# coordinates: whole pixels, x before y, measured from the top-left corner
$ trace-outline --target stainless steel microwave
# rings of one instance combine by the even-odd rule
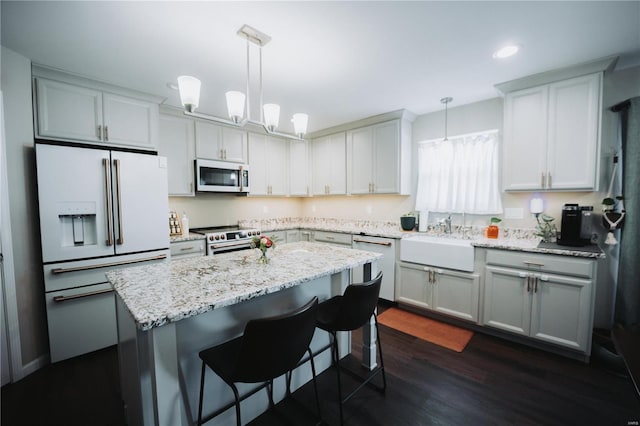
[[[195,159],[196,191],[201,192],[247,193],[249,192],[249,166],[245,164],[203,159]]]

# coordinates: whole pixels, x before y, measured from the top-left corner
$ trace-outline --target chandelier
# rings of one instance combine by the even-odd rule
[[[234,126],[241,127],[250,124],[262,126],[268,134],[302,140],[307,129],[308,115],[303,113],[295,113],[291,120],[294,126],[295,135],[276,131],[279,123],[280,106],[272,103],[262,104],[262,48],[270,41],[271,37],[245,24],[237,31],[237,35],[246,39],[247,63],[247,75],[246,94],[238,91],[231,91],[225,92],[229,119],[194,112],[199,104],[201,81],[195,77],[182,75],[178,77],[178,86],[182,105],[185,109],[184,114],[190,116]],[[251,44],[259,46],[259,83],[260,121],[254,120],[251,117],[250,101],[251,97],[250,90],[250,52]],[[245,108],[247,113],[244,118]]]

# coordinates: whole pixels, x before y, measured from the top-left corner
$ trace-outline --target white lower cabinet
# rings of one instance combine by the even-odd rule
[[[487,264],[485,271],[483,325],[527,337],[579,351],[588,354],[591,347],[591,333],[593,321],[593,311],[595,260],[573,259],[565,256],[537,255],[522,253],[509,253],[489,250],[487,254]]]
[[[464,272],[409,263],[401,262],[398,269],[398,278],[396,282],[396,301],[402,303],[429,310],[474,322],[478,322],[479,314],[480,274]]]

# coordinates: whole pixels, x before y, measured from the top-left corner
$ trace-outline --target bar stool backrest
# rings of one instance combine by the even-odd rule
[[[354,330],[359,328],[366,324],[373,314],[378,301],[382,278],[382,272],[379,272],[375,279],[362,283],[352,284],[347,287],[344,293],[336,316],[331,327],[334,330],[345,331]]]
[[[242,345],[233,377],[234,382],[254,383],[267,381],[280,376],[293,369],[307,350],[313,336],[315,328],[315,320],[318,303],[317,297],[313,297],[307,304],[295,310],[278,316],[250,320],[245,327]]]

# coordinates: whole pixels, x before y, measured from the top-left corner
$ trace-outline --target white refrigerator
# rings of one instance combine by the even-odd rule
[[[168,219],[168,197],[166,159],[153,152],[127,151],[95,146],[60,144],[38,141],[35,145],[42,254],[51,362],[55,362],[109,346],[117,342],[114,293],[104,274],[108,270],[157,262],[166,261],[169,252]]]

